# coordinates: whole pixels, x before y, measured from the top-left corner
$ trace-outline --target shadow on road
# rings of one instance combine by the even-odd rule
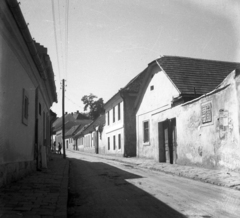
[[[127,180],[143,178],[141,176],[131,173],[105,163],[99,162],[92,162],[73,158],[69,158],[70,162],[70,185],[68,207],[68,217],[110,217],[108,218],[117,217],[138,217],[136,218],[145,217],[149,218],[154,217],[162,217],[166,218],[171,217],[176,218],[187,217],[167,205],[148,193],[126,181]]]

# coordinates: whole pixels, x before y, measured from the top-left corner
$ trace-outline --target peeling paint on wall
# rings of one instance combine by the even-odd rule
[[[194,130],[200,126],[201,122],[201,121],[198,114],[194,111],[194,112],[190,118],[189,120],[188,127],[189,129],[193,129]]]
[[[218,126],[219,136],[220,140],[223,140],[227,138],[228,128],[228,124],[229,112],[227,110],[221,109],[219,111]]]

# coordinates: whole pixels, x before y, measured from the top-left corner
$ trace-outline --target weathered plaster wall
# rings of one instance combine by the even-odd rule
[[[137,156],[142,157],[156,159],[158,158],[158,144],[155,139],[157,137],[158,139],[158,125],[156,125],[156,122],[153,117],[157,112],[163,111],[169,108],[171,104],[172,98],[178,96],[178,91],[173,85],[167,77],[165,73],[162,71],[159,72],[159,68],[153,68],[152,74],[154,75],[147,87],[146,91],[144,95],[140,106],[137,112],[136,118],[137,132]],[[143,121],[149,121],[149,125],[150,133],[149,131],[150,143],[143,143]],[[153,87],[153,90],[150,89]]]
[[[180,115],[176,121],[180,124],[177,129],[178,137],[178,163],[183,164],[194,164],[212,168],[218,168],[223,167],[233,169],[240,169],[240,155],[239,132],[239,93],[236,93],[236,90],[239,90],[239,83],[234,80],[235,74],[231,74],[224,82],[221,86],[223,89],[217,92],[202,98],[195,102],[182,106],[182,110]],[[212,102],[212,122],[204,124],[202,122],[201,105],[207,102]],[[239,81],[239,75],[236,80]],[[225,87],[228,83],[229,87]]]

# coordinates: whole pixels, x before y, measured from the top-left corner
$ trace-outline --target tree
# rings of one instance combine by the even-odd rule
[[[99,100],[93,100],[97,98],[99,98],[91,93],[88,95],[84,95],[81,100],[85,106],[84,107],[84,111],[88,110],[89,108],[89,112],[88,115],[91,119],[95,120],[99,115],[104,113],[104,102],[102,98],[97,99]]]

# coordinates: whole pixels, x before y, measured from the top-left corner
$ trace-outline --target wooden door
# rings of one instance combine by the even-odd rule
[[[165,155],[166,163],[170,163],[170,157],[169,142],[169,129],[168,120],[164,122],[163,125],[163,133],[164,143]]]
[[[163,126],[163,122],[159,122],[158,125],[158,133],[159,149],[159,162],[166,162],[165,153],[165,148],[164,137]]]
[[[171,126],[171,130],[172,146],[172,163],[175,164],[176,162],[177,151],[176,150],[177,141],[176,136],[176,119],[172,119]]]

